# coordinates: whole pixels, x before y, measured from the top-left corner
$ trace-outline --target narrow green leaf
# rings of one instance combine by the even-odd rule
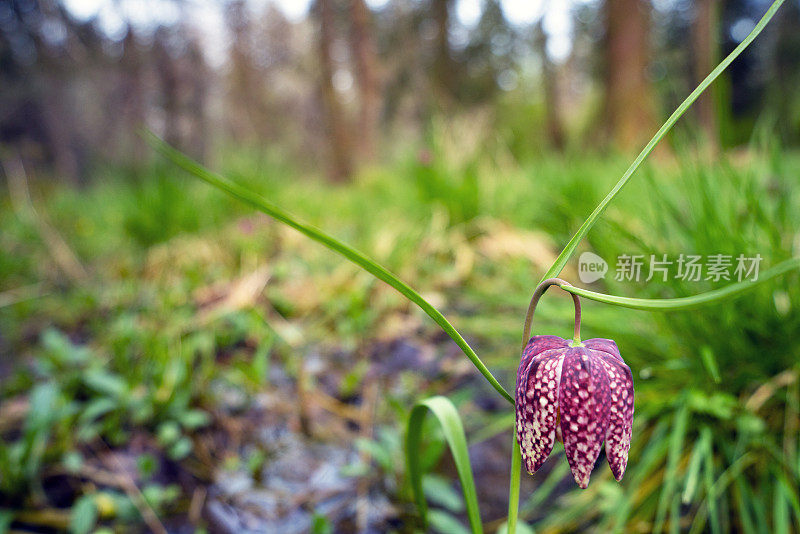
[[[678,465],[683,452],[684,438],[689,417],[688,403],[684,402],[675,415],[673,426],[670,436],[668,453],[662,492],[659,501],[655,523],[654,532],[661,532],[663,528],[668,506],[670,505],[678,482]]]
[[[756,523],[753,518],[751,513],[751,509],[754,505],[753,500],[749,498],[745,490],[746,483],[741,473],[734,478],[733,494],[737,504],[736,506],[743,532],[754,533],[761,533],[761,529],[756,527]]]
[[[660,421],[656,426],[647,441],[647,446],[639,457],[634,479],[628,485],[627,493],[619,506],[619,510],[616,516],[616,521],[612,530],[616,532],[624,531],[628,519],[638,494],[636,490],[643,484],[648,477],[653,476],[653,472],[660,463],[667,453],[669,446],[669,441],[666,436],[668,426],[666,421]]]
[[[746,453],[740,457],[734,462],[724,471],[720,475],[708,489],[707,495],[707,499],[698,511],[689,534],[700,532],[705,523],[706,514],[711,514],[716,508],[716,500],[729,485],[751,464],[756,460],[751,453]],[[718,521],[717,520],[716,526],[712,515],[712,532],[721,532]]]
[[[657,132],[625,172],[622,177],[603,200],[598,205],[566,245],[542,280],[556,276],[561,272],[580,242],[605,210],[607,206],[624,186],[654,148],[692,104],[702,93],[730,64],[734,59],[740,55],[761,32],[785,0],[775,0],[765,14],[748,35],[696,88],[677,108]]]
[[[660,299],[646,299],[625,297],[603,294],[573,286],[560,286],[566,291],[588,299],[627,308],[650,311],[671,311],[688,310],[715,303],[728,298],[734,297],[761,284],[795,269],[800,268],[800,258],[794,258],[782,262],[761,273],[757,281],[751,281],[747,280],[734,283],[722,288],[687,297]]]
[[[796,485],[792,485],[787,479],[786,475],[782,472],[778,472],[778,480],[779,484],[782,488],[782,492],[790,504],[794,514],[797,531],[800,532],[800,497],[798,497]]]
[[[704,483],[706,494],[706,507],[709,519],[710,527],[712,534],[719,534],[722,530],[719,521],[719,516],[717,510],[717,505],[716,496],[714,493],[714,467],[713,444],[711,440],[708,440],[704,453],[705,460],[704,463]],[[704,427],[703,432],[711,433],[710,428]],[[696,516],[696,521],[700,514],[699,512]]]
[[[696,441],[690,460],[687,472],[686,480],[682,497],[683,504],[688,504],[693,500],[697,486],[704,452],[710,444],[711,434],[709,429],[706,426],[701,433],[700,439]]]
[[[250,205],[258,210],[296,230],[342,256],[392,287],[420,308],[440,326],[459,347],[497,392],[513,405],[514,399],[496,379],[462,336],[437,309],[422,297],[419,293],[388,270],[364,254],[313,226],[303,222],[282,209],[274,205],[258,194],[208,169],[172,147],[150,132],[145,132],[144,137],[153,148],[175,164],[194,176],[224,192]]]
[[[670,519],[669,523],[670,529],[670,534],[680,534],[680,497],[677,493],[673,496],[672,503],[670,509]]]
[[[422,474],[419,450],[424,419],[428,412],[432,413],[440,424],[454,460],[464,495],[464,499],[471,528],[473,533],[483,533],[472,468],[470,464],[466,438],[461,420],[455,407],[450,400],[442,396],[435,396],[419,402],[412,409],[409,419],[406,438],[406,453],[407,471],[414,496],[424,523],[428,521],[427,505],[422,486]]]
[[[536,489],[527,502],[523,504],[520,516],[526,518],[551,495],[555,488],[563,479],[569,475],[569,464],[565,459],[560,458],[549,473],[547,477]]]
[[[773,503],[774,532],[777,534],[789,534],[789,511],[786,493],[783,485],[779,483],[775,485],[775,493]]]
[[[721,379],[718,366],[712,350],[708,345],[701,347],[701,357],[704,365],[711,376],[715,383],[720,383]]]

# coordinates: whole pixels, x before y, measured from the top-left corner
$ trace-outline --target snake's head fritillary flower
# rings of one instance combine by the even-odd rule
[[[616,342],[606,339],[590,339],[576,345],[557,336],[539,335],[531,338],[523,353],[517,376],[515,400],[517,436],[527,471],[532,474],[542,466],[552,449],[557,436],[563,440],[566,456],[576,483],[582,488],[586,487],[604,441],[609,465],[616,479],[621,480],[626,468],[630,444],[634,404],[634,391],[631,371],[621,357]]]

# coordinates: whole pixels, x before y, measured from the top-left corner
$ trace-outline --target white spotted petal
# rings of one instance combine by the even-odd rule
[[[558,393],[561,371],[562,351],[569,346],[564,339],[553,336],[534,336],[526,347],[517,376],[516,397],[516,413],[517,435],[527,471],[532,474],[542,465],[550,453],[555,442],[558,414]]]
[[[609,379],[609,388],[610,404],[608,424],[605,439],[606,457],[616,480],[621,480],[626,469],[631,438],[634,407],[634,394],[632,374],[630,368],[624,363],[614,342],[610,340],[594,339],[586,342],[586,347],[597,352],[599,356],[598,360],[606,369]],[[609,347],[608,343],[614,346]]]
[[[559,394],[561,401],[561,428],[566,456],[576,483],[582,488],[586,488],[593,468],[600,453],[608,425],[609,401],[609,381],[605,368],[595,360],[593,352],[581,347],[570,348],[565,354]]]
[[[516,389],[516,430],[526,468],[531,474],[541,467],[552,449],[557,436],[563,438],[566,456],[576,483],[583,488],[587,487],[591,473],[605,441],[608,461],[615,478],[620,481],[626,468],[631,436],[633,412],[633,385],[631,372],[620,356],[618,348],[613,341],[604,339],[588,339],[582,346],[572,347],[566,340],[553,336],[535,336],[529,342],[523,354],[518,371]]]

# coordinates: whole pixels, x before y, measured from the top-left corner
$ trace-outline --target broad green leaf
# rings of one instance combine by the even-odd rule
[[[414,496],[424,523],[428,523],[428,509],[422,485],[423,474],[420,463],[420,448],[424,418],[428,412],[434,415],[441,427],[455,464],[461,484],[470,525],[473,533],[483,533],[472,468],[470,464],[466,438],[461,420],[455,407],[450,400],[442,396],[435,396],[419,402],[412,409],[409,419],[406,438],[406,453],[407,471]]]
[[[429,523],[433,530],[442,534],[467,534],[469,531],[460,523],[456,517],[449,513],[441,510],[432,510],[429,515]]]
[[[517,534],[535,534],[535,530],[530,526],[523,522],[518,522],[516,528]],[[497,529],[497,534],[508,534],[508,523],[504,523]]]
[[[0,509],[0,534],[6,534],[8,531],[12,522],[13,522],[14,515],[12,511]]]
[[[98,517],[98,512],[94,497],[93,495],[84,495],[78,499],[72,507],[70,517],[69,531],[73,534],[88,534],[95,525]]]
[[[434,502],[451,512],[456,513],[461,513],[464,509],[463,497],[452,487],[451,481],[444,477],[431,474],[423,476],[423,491]]]

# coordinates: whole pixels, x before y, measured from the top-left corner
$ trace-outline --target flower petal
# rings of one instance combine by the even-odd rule
[[[558,415],[558,393],[560,378],[562,357],[565,347],[548,349],[531,356],[527,367],[517,376],[516,403],[517,436],[526,468],[532,474],[542,466],[554,446]],[[556,337],[566,346],[567,341]]]
[[[597,351],[601,351],[607,353],[619,361],[624,363],[619,350],[616,344],[613,340],[601,338],[595,338],[584,341],[583,343],[586,348]]]
[[[626,468],[631,437],[634,408],[634,392],[632,374],[629,367],[623,361],[617,361],[613,356],[597,351],[598,359],[606,370],[609,381],[609,405],[608,426],[605,437],[606,443],[606,454],[609,465],[617,481],[621,480]]]
[[[566,456],[576,483],[582,488],[587,488],[592,469],[600,453],[607,428],[609,408],[609,381],[605,367],[598,362],[594,352],[582,347],[568,349],[564,357],[559,394],[559,403],[561,414],[560,425],[563,437]]]
[[[561,337],[550,335],[538,335],[532,337],[528,342],[523,352],[517,375],[518,379],[516,384],[520,384],[519,378],[529,365],[533,357],[547,350],[558,348],[564,348],[568,347],[568,341]]]

